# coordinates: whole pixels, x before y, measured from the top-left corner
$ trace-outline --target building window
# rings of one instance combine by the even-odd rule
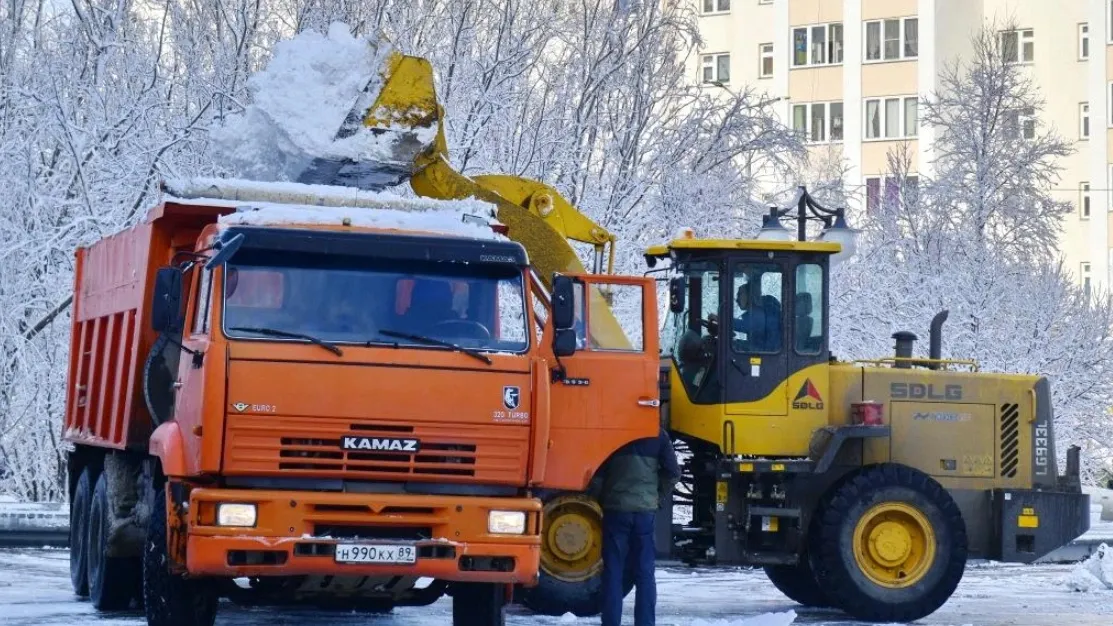
[[[843,25],[839,23],[833,23],[793,28],[792,33],[793,48],[792,55],[792,67],[802,67],[842,64],[843,60]]]
[[[1085,294],[1089,295],[1091,284],[1091,263],[1081,263],[1081,281],[1083,290]]]
[[[914,58],[918,57],[918,18],[898,18],[885,20],[869,21],[865,23],[865,61],[888,61]]]
[[[798,104],[793,106],[792,116],[793,130],[801,134],[808,143],[815,143],[839,142],[843,140],[843,133],[844,123],[842,102],[822,102],[818,103]]]
[[[727,83],[730,79],[730,54],[710,54],[702,56],[702,80],[706,83]]]
[[[916,137],[918,133],[918,98],[914,96],[871,99],[865,100],[865,139],[899,139]]]
[[[1087,182],[1080,182],[1080,199],[1079,203],[1080,213],[1080,219],[1089,219],[1091,215],[1091,207],[1090,184]]]
[[[1079,60],[1085,60],[1089,58],[1089,29],[1087,23],[1080,23],[1078,26],[1078,56]]]
[[[1088,139],[1090,135],[1090,112],[1089,105],[1086,101],[1079,104],[1079,135],[1080,139]]]
[[[1000,33],[1002,55],[1005,63],[1029,63],[1034,61],[1034,30],[1030,29],[1023,30],[1005,31]]]
[[[759,45],[759,55],[760,59],[759,74],[759,78],[768,78],[773,76],[774,66],[774,48],[772,43],[767,43]]]
[[[701,12],[704,14],[718,14],[730,12],[730,0],[702,0],[701,5]]]
[[[891,210],[901,206],[908,207],[914,206],[918,199],[918,176],[910,175],[905,177],[903,186],[899,178],[890,176],[869,177],[865,179],[866,187],[866,213],[873,213],[884,207]],[[884,196],[882,196],[882,189],[884,185]]]
[[[1020,110],[1014,110],[1005,112],[1004,117],[1005,130],[1008,136],[1014,138],[1028,140],[1034,139],[1036,135],[1036,120],[1034,108],[1027,107]]]

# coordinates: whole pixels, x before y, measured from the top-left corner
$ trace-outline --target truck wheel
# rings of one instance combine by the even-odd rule
[[[516,600],[535,613],[553,616],[560,616],[570,612],[579,617],[592,617],[601,614],[602,584],[602,510],[595,501],[581,494],[562,494],[546,502],[543,513],[541,568],[538,584],[533,587],[517,587]],[[633,589],[633,573],[631,568],[624,575],[624,596]]]
[[[77,482],[71,500],[69,537],[70,553],[70,574],[72,587],[76,595],[80,597],[87,597],[89,593],[88,578],[88,556],[86,546],[86,536],[88,532],[88,521],[93,489],[91,468],[86,467],[82,472]]]
[[[832,605],[817,582],[809,562],[809,558],[806,554],[801,556],[800,562],[795,565],[773,565],[764,567],[765,573],[774,586],[782,593],[793,601],[807,607],[825,608]]]
[[[455,583],[452,593],[453,598],[452,602],[453,626],[504,626],[505,622],[504,608],[506,603],[506,588],[503,584],[480,583]]]
[[[142,561],[144,608],[148,626],[213,626],[216,617],[218,600],[215,586],[209,581],[187,578],[171,573],[169,566],[166,500],[164,490],[156,487]]]
[[[111,522],[108,494],[107,475],[103,473],[98,479],[92,496],[87,525],[86,539],[87,571],[89,594],[93,606],[99,611],[114,611],[128,609],[133,595],[133,573],[137,564],[133,559],[108,556],[108,541]]]
[[[855,618],[868,621],[911,622],[933,613],[948,600],[962,577],[967,557],[967,535],[961,512],[951,497],[940,484],[922,472],[895,464],[884,464],[867,469],[838,487],[823,506],[809,544],[818,584],[837,606]]]

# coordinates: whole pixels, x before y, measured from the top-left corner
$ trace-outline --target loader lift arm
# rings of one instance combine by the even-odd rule
[[[376,183],[402,171],[400,181],[408,177],[411,188],[419,195],[430,198],[450,200],[473,198],[495,204],[497,219],[508,228],[507,237],[523,245],[538,276],[547,290],[551,291],[553,273],[587,273],[570,241],[588,244],[595,250],[593,273],[613,273],[616,236],[586,216],[550,185],[515,175],[493,174],[470,177],[454,169],[450,163],[443,128],[443,109],[436,96],[432,66],[427,59],[394,53],[385,65],[378,94],[362,93],[336,136],[339,140],[358,132],[397,133],[393,162],[339,162],[317,158],[300,181],[376,188]],[[611,309],[608,295],[592,287],[588,300],[595,333],[605,335],[610,345],[630,345]],[[332,173],[333,179],[321,180],[322,173]]]

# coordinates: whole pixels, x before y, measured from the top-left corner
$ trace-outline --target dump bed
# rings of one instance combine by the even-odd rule
[[[76,251],[75,280],[64,436],[67,441],[119,449],[134,447],[144,450],[153,427],[144,399],[142,388],[143,364],[156,337],[150,326],[150,292],[157,269],[170,263],[176,252],[192,252],[203,227],[234,210],[230,208],[164,202],[154,208],[142,223]]]

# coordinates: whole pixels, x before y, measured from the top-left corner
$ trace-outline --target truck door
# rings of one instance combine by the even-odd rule
[[[657,436],[660,425],[659,402],[659,347],[655,282],[649,278],[603,275],[569,274],[575,284],[577,352],[559,359],[551,391],[551,448],[560,450],[562,454],[549,456],[545,482],[547,487],[577,489],[585,485],[591,474],[615,449],[634,439]],[[546,331],[546,337],[552,337],[551,325]]]

